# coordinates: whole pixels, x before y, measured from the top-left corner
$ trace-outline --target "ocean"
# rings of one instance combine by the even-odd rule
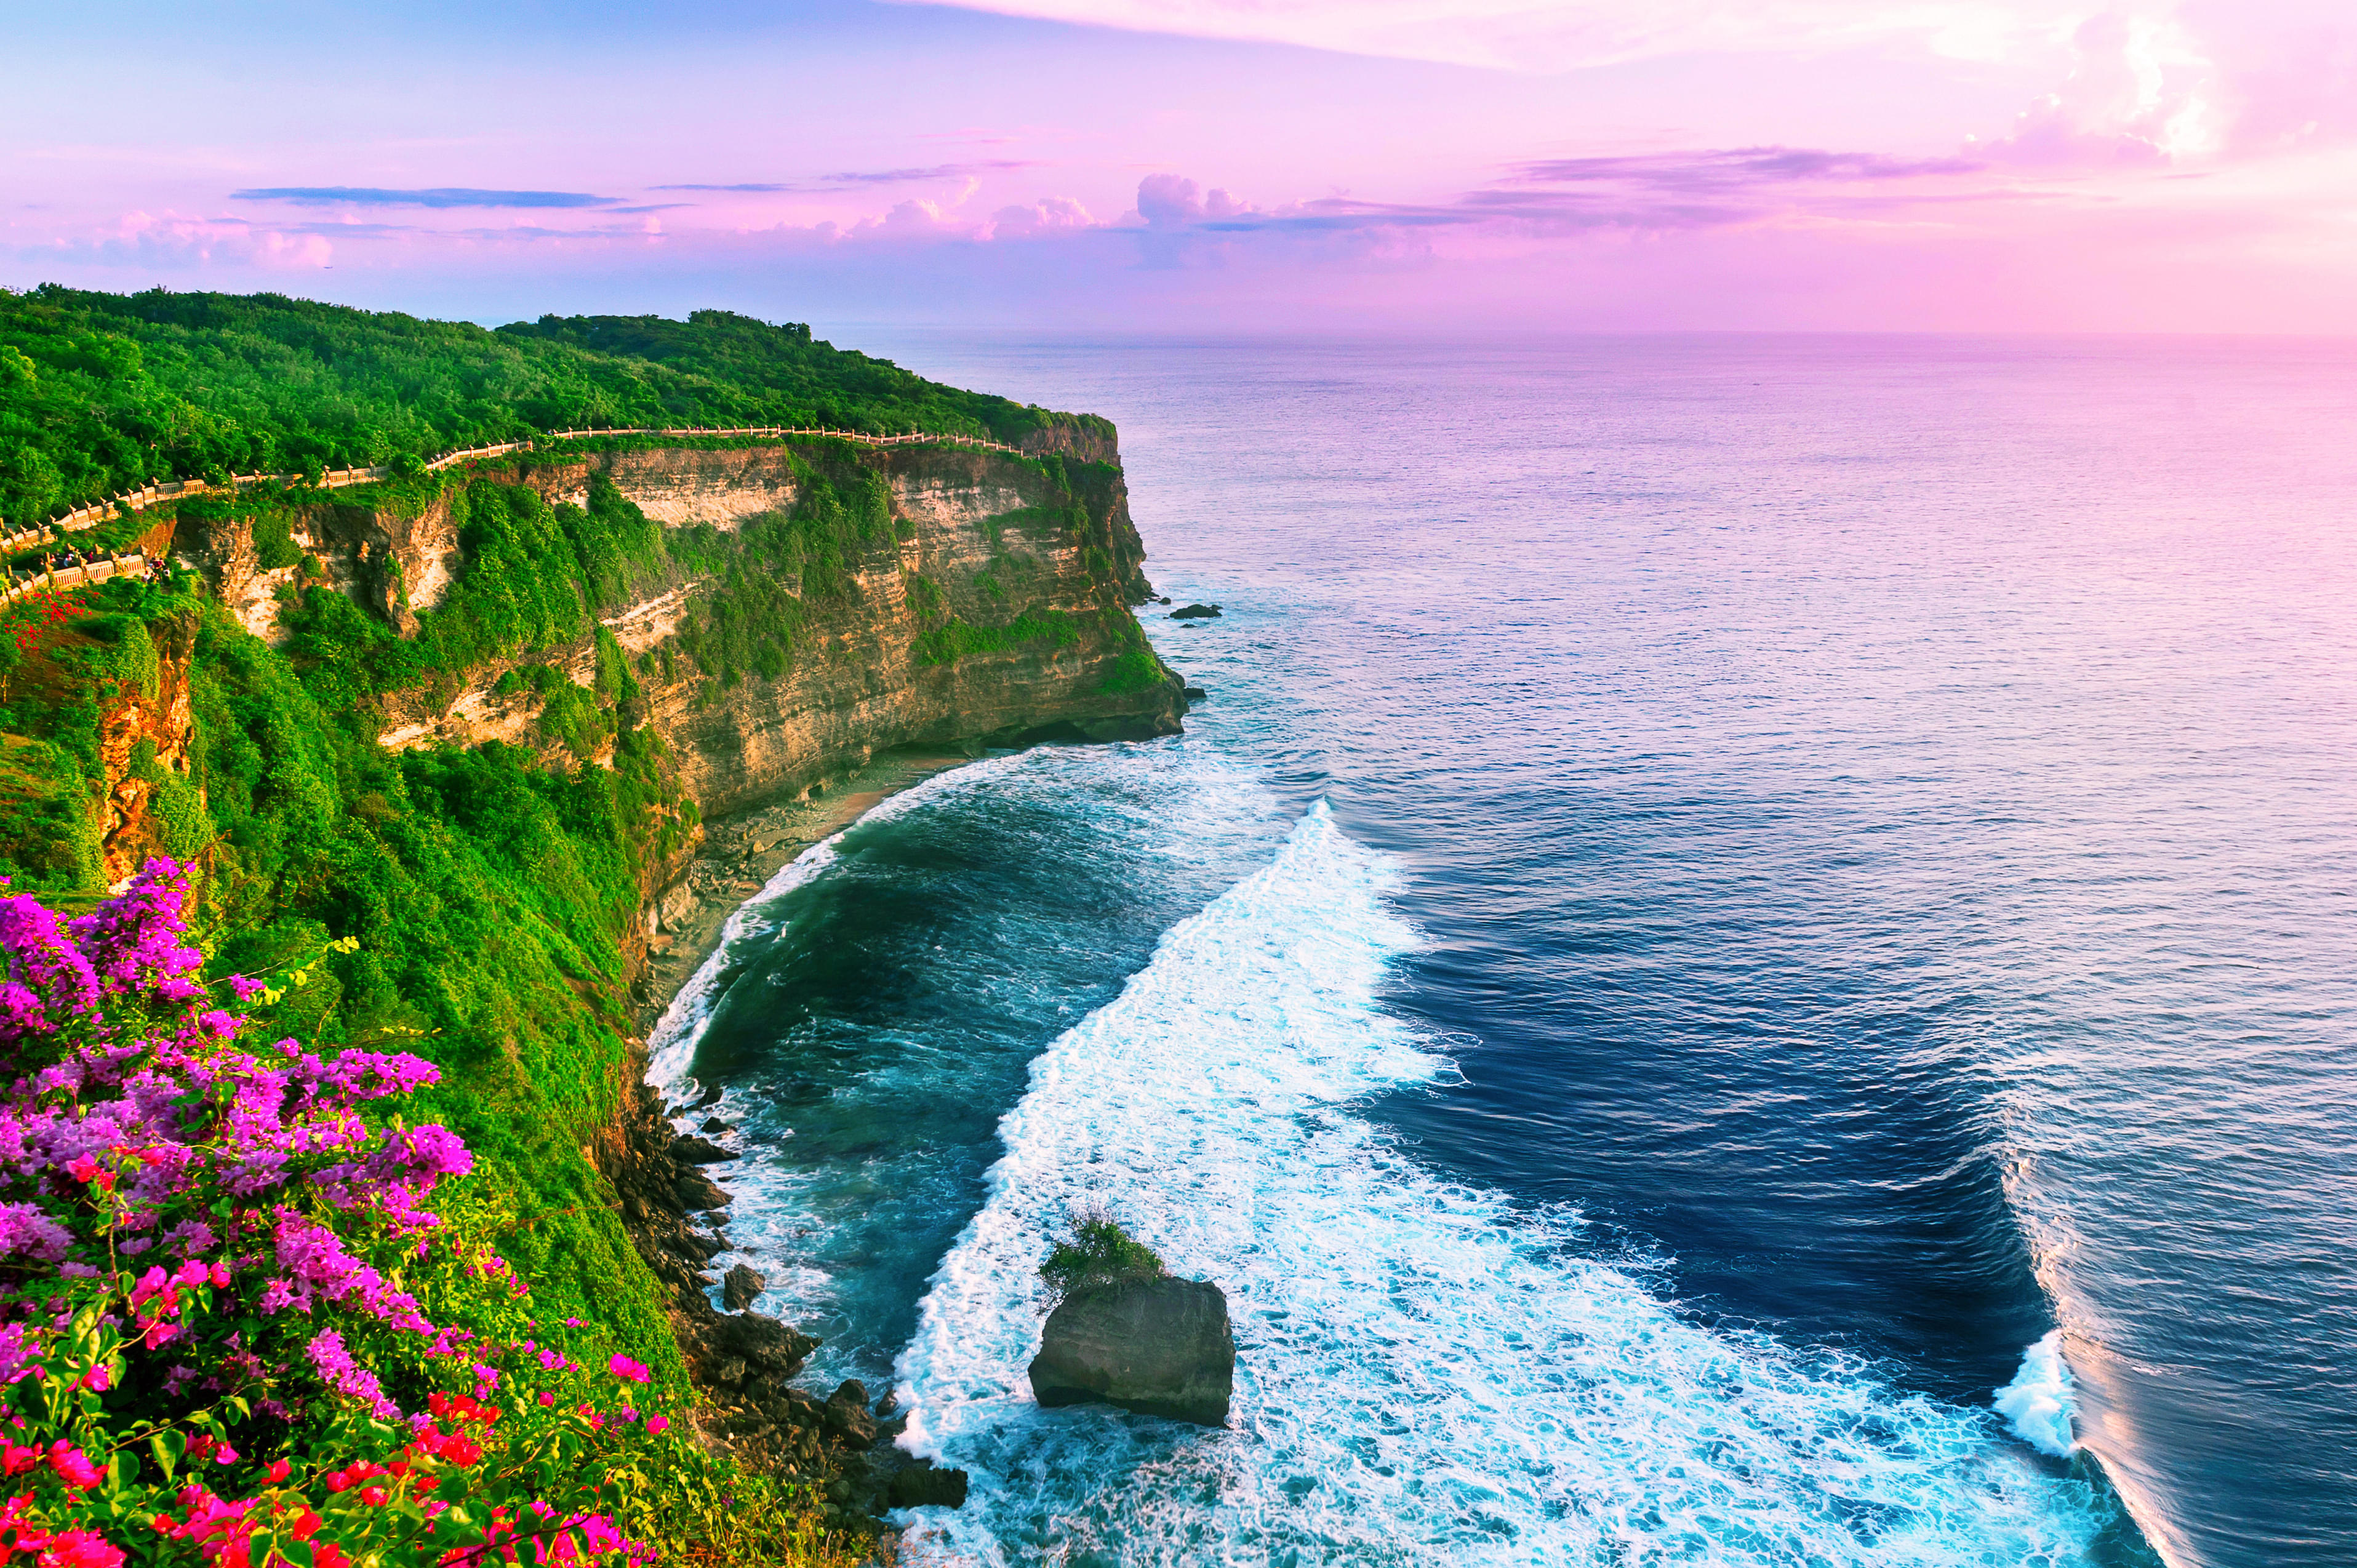
[[[1478,343],[1052,338],[900,333],[861,339],[927,375],[1114,418],[1157,587],[1219,618],[1146,623],[1168,660],[1209,693],[1178,739],[995,756],[920,785],[780,873],[657,1035],[661,1079],[720,1087],[752,1154],[728,1171],[740,1255],[770,1276],[764,1305],[827,1336],[805,1380],[896,1388],[912,1445],[973,1475],[968,1506],[902,1515],[914,1562],[1005,1563],[2319,1564],[2357,1563],[2357,347],[2255,341],[1677,337]],[[1058,1229],[1097,1208],[1229,1294],[1240,1347],[1235,1415],[1223,1433],[1029,1401],[1022,1376],[1046,1308],[1036,1268]]]

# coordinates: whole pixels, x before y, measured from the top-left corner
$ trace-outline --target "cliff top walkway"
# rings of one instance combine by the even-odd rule
[[[471,460],[536,449],[537,443],[626,435],[705,437],[827,437],[877,446],[946,445],[1023,455],[1020,448],[981,437],[919,432],[885,435],[822,427],[630,427],[626,428],[560,431],[523,441],[452,451],[431,459],[424,466],[430,472]],[[195,479],[163,482],[91,503],[38,524],[0,536],[0,556],[86,530],[124,511],[136,511],[161,501],[266,484],[284,484],[303,477],[293,473],[236,475],[220,486]],[[317,488],[328,489],[382,481],[393,476],[390,466],[326,470]],[[17,596],[11,583],[0,604]]]

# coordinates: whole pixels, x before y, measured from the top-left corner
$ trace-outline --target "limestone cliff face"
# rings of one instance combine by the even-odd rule
[[[1185,708],[1181,682],[1150,662],[1126,605],[1146,596],[1142,549],[1118,469],[1084,461],[1068,464],[1062,488],[1037,464],[971,448],[915,446],[845,453],[840,446],[802,456],[880,474],[889,486],[894,528],[847,564],[851,591],[806,604],[789,668],[771,680],[747,673],[726,689],[682,665],[667,682],[647,664],[632,721],[651,725],[668,742],[679,775],[706,816],[723,815],[832,779],[889,746],[999,745],[1037,738],[1113,739],[1176,733]],[[479,477],[533,487],[554,501],[585,502],[594,471],[667,528],[704,524],[726,531],[792,506],[800,491],[792,448],[783,444],[718,450],[673,448],[599,453],[573,461],[479,468]],[[298,512],[291,534],[326,580],[408,633],[466,569],[447,499],[407,517],[353,502],[321,502]],[[388,701],[382,740],[392,747],[503,740],[572,761],[540,723],[545,699],[528,690],[496,691],[505,663],[479,668],[457,693],[398,693]],[[243,524],[225,524],[182,546],[206,562],[223,597],[258,635],[275,638],[281,583],[311,567],[263,570]],[[676,575],[603,616],[605,628],[634,657],[672,639],[713,585]],[[1053,619],[1062,633],[945,652],[924,634],[952,621],[985,632]],[[534,656],[587,686],[597,678],[597,642],[588,638]],[[1075,456],[1112,450],[1110,432],[1078,421],[1063,435]]]
[[[166,850],[167,829],[156,810],[161,793],[175,786],[202,798],[188,781],[194,729],[189,674],[196,631],[192,619],[172,618],[152,622],[152,672],[141,671],[146,678],[116,682],[100,707],[98,717],[99,752],[105,790],[99,828],[104,877],[118,887],[150,857]]]

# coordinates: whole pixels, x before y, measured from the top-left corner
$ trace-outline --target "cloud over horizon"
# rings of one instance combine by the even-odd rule
[[[557,38],[488,16],[474,28],[362,0],[301,36],[226,41],[155,0],[124,0],[154,10],[138,38],[60,12],[42,22],[46,70],[5,105],[18,204],[0,215],[0,282],[280,287],[286,267],[325,269],[350,297],[448,297],[543,282],[581,308],[669,296],[671,277],[705,279],[701,303],[809,290],[911,319],[991,310],[1048,322],[1190,312],[1199,319],[1679,324],[2357,329],[2357,20],[2324,0],[2117,0],[2095,14],[2029,0],[1796,0],[1772,8],[1718,0],[931,0],[768,21],[590,16]],[[356,95],[308,66],[359,48],[433,91]],[[259,66],[276,85],[269,95],[222,95],[212,81]]]

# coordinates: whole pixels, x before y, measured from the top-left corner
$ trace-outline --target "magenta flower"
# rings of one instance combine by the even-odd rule
[[[644,1383],[649,1381],[651,1374],[647,1367],[618,1352],[609,1359],[608,1370],[618,1378],[632,1382]]]

